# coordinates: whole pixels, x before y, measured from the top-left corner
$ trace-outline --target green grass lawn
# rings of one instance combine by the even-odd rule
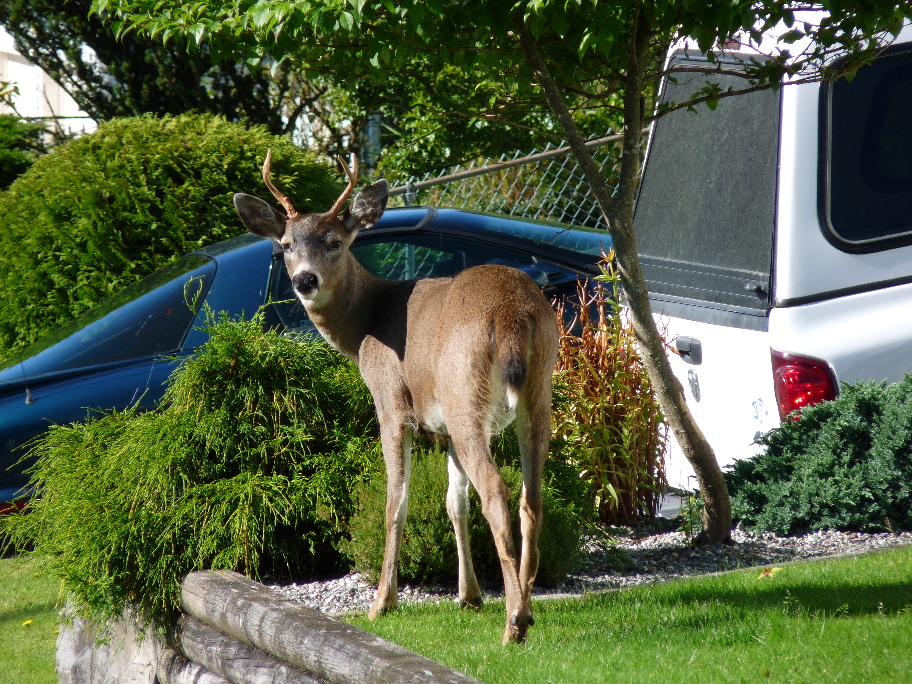
[[[479,612],[463,611],[451,604],[411,606],[373,622],[354,616],[351,622],[491,684],[554,682],[699,682],[703,684],[721,682],[912,682],[912,547],[854,558],[789,565],[770,576],[762,577],[757,569],[638,588],[568,600],[535,601],[536,623],[525,646],[500,647],[504,616],[502,603],[491,603]],[[14,558],[0,560],[0,684],[55,682],[54,661],[58,583],[36,572],[34,562]]]
[[[499,643],[505,617],[502,603],[487,605],[480,613],[465,612],[452,605],[410,606],[373,622],[355,616],[352,623],[491,684],[509,683],[646,682],[791,682],[912,682],[912,547],[859,557],[789,565],[764,578],[757,569],[641,587],[577,599],[535,602],[536,622],[525,645],[502,648]]]
[[[54,657],[56,637],[59,621],[56,605],[59,583],[38,572],[34,561],[18,558],[0,559],[0,684],[52,684],[57,682]]]

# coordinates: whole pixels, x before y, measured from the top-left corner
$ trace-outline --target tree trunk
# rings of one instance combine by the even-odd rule
[[[633,226],[633,211],[639,172],[643,117],[642,94],[650,34],[640,13],[630,46],[624,98],[624,132],[620,180],[617,197],[613,197],[599,167],[593,159],[557,86],[552,79],[534,38],[525,26],[521,27],[520,42],[528,62],[536,76],[594,195],[609,229],[617,259],[620,278],[645,367],[666,420],[694,470],[705,505],[703,513],[703,530],[696,540],[696,544],[729,543],[732,523],[730,500],[726,483],[712,448],[697,425],[686,403],[682,387],[673,373],[652,313],[648,291],[638,257]]]

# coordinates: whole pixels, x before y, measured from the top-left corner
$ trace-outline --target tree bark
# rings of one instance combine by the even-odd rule
[[[696,544],[729,543],[732,523],[730,500],[726,483],[713,450],[689,411],[681,385],[673,373],[653,316],[648,291],[638,257],[633,226],[633,213],[640,162],[643,117],[642,96],[650,33],[640,12],[632,32],[624,97],[624,131],[619,188],[615,198],[585,144],[559,88],[555,83],[534,38],[524,24],[520,28],[520,43],[526,57],[598,203],[611,235],[624,294],[645,367],[666,420],[695,472],[704,502],[703,529],[696,540]]]

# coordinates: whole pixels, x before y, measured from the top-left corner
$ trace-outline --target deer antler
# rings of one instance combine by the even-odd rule
[[[337,157],[342,167],[349,179],[348,185],[330,210],[329,215],[338,215],[345,203],[352,193],[357,183],[358,169],[358,162],[356,157],[353,153],[351,157],[352,165],[351,169],[341,156]]]
[[[290,200],[275,187],[271,181],[270,175],[271,157],[272,152],[269,148],[262,170],[262,174],[264,182],[273,195],[285,209],[289,219],[294,218],[298,215]]]

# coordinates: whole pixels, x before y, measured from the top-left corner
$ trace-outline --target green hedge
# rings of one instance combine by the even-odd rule
[[[726,475],[731,494],[734,517],[749,526],[784,534],[794,534],[823,529],[874,531],[894,529],[912,529],[912,377],[912,373],[896,384],[864,383],[844,385],[837,399],[803,409],[798,420],[789,420],[760,439],[765,450],[757,457],[737,462]]]
[[[178,612],[180,580],[191,570],[227,567],[255,577],[264,573],[295,577],[347,570],[347,563],[336,550],[353,509],[352,488],[380,459],[373,405],[355,366],[320,340],[299,340],[263,331],[261,316],[249,322],[221,322],[210,328],[211,340],[174,374],[163,406],[149,413],[116,412],[86,423],[52,427],[31,452],[39,457],[31,478],[37,493],[23,515],[0,516],[0,534],[20,548],[31,547],[61,581],[83,615],[103,619],[117,617],[127,604],[158,625],[168,625]]]
[[[259,172],[267,149],[274,148],[274,178],[301,211],[326,210],[338,195],[340,181],[331,168],[293,145],[288,138],[273,136],[263,127],[248,128],[211,115],[190,114],[163,118],[146,117],[117,119],[102,124],[96,132],[66,144],[39,159],[0,196],[0,282],[5,304],[0,310],[0,359],[9,355],[186,252],[245,232],[232,205],[233,192],[267,195]]]

